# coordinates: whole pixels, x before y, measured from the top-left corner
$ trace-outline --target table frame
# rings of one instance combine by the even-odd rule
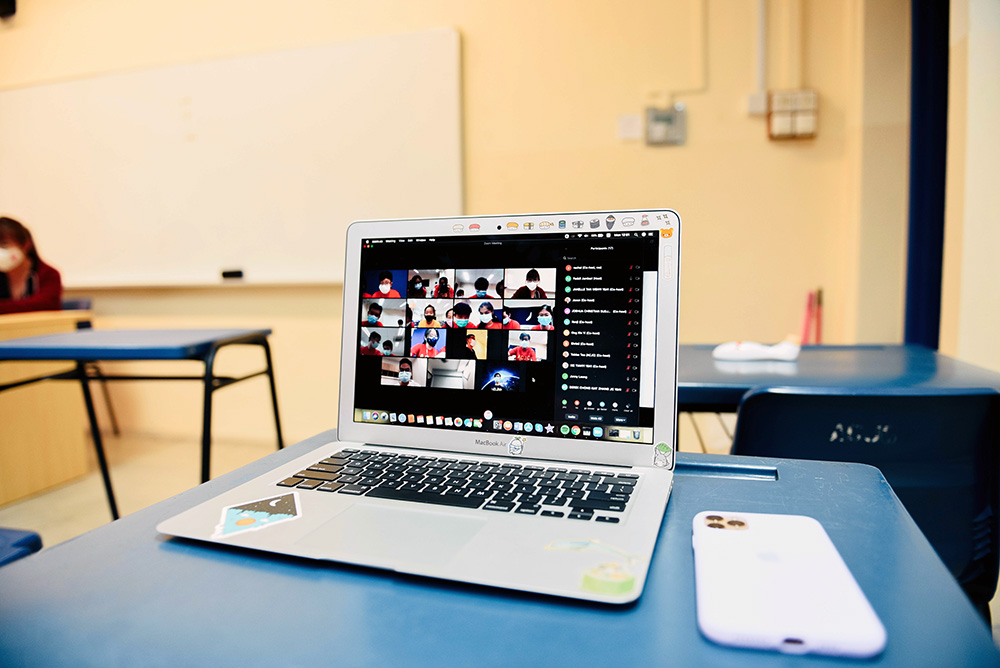
[[[115,381],[189,380],[200,381],[203,386],[203,404],[201,468],[201,482],[210,480],[212,400],[215,391],[242,381],[264,375],[268,377],[277,438],[278,450],[284,448],[269,339],[270,330],[252,330],[232,336],[211,340],[182,357],[157,357],[145,356],[139,350],[133,356],[69,355],[50,357],[0,357],[0,361],[65,360],[75,362],[75,368],[70,371],[33,377],[12,383],[0,385],[0,392],[49,380],[67,380],[80,382],[86,409],[92,438],[112,516],[116,521],[120,517],[111,481],[109,468],[90,386],[90,380]],[[101,361],[144,361],[166,359],[199,360],[205,365],[203,375],[138,375],[104,374],[93,363]],[[215,358],[220,349],[232,345],[258,345],[264,350],[266,366],[262,370],[238,377],[214,375]]]

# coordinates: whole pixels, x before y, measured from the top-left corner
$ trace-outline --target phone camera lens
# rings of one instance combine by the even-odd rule
[[[730,520],[726,523],[730,526],[737,527],[741,527],[745,526],[745,522],[738,520]]]
[[[714,522],[707,525],[709,528],[718,529],[724,529],[725,527],[724,525],[717,522]]]
[[[711,516],[706,516],[706,520],[710,522],[721,522],[723,519],[723,517],[716,515],[709,515]]]

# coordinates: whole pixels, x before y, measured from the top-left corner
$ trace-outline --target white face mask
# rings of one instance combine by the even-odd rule
[[[0,272],[8,272],[16,268],[22,264],[25,259],[23,251],[17,246],[0,248]]]
[[[401,383],[406,383],[410,382],[412,376],[410,371],[401,371],[398,376]]]
[[[388,294],[391,288],[391,284],[380,284],[379,287],[380,292],[384,294]]]
[[[484,324],[489,324],[492,320],[492,313],[480,313],[480,322]]]
[[[526,285],[530,291],[534,291],[537,288],[538,284],[537,282],[527,282]]]

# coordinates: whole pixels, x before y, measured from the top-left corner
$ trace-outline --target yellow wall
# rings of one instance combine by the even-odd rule
[[[807,290],[823,287],[825,341],[898,340],[901,327],[902,243],[905,226],[905,145],[908,36],[907,0],[769,0],[769,85],[813,87],[820,95],[819,133],[815,141],[768,142],[763,119],[745,114],[746,96],[754,90],[758,3],[741,0],[492,0],[382,0],[375,2],[296,0],[278,4],[256,0],[88,0],[34,0],[20,4],[16,17],[0,25],[0,89],[101,74],[448,25],[462,32],[466,213],[669,206],[679,210],[685,223],[680,327],[682,342],[704,342],[740,338],[773,342],[798,329]],[[261,325],[275,327],[279,384],[291,439],[303,437],[333,424],[336,393],[339,293],[335,287],[127,291],[93,292],[99,326],[160,326]],[[656,148],[616,138],[617,116],[641,111],[648,100],[665,100],[671,91],[701,90],[676,96],[689,107],[687,145]],[[153,403],[158,388],[135,391],[125,422],[166,431],[181,428]],[[240,426],[242,417],[227,428],[238,435],[260,434]],[[248,398],[247,415],[257,405]]]
[[[942,307],[942,350],[970,362],[1000,371],[1000,281],[997,277],[997,258],[1000,252],[1000,193],[996,186],[996,176],[1000,169],[1000,135],[995,120],[1000,113],[1000,4],[993,0],[953,0],[951,7],[951,30],[949,112],[948,180],[946,194],[945,264]]]

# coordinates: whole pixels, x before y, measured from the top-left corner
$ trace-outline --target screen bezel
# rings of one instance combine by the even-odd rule
[[[519,457],[628,466],[652,466],[656,444],[665,443],[676,453],[677,427],[677,376],[679,277],[681,220],[673,209],[642,209],[486,216],[471,216],[355,221],[347,231],[343,314],[354,314],[360,294],[362,240],[379,238],[503,236],[548,234],[563,235],[574,233],[564,229],[539,230],[538,221],[579,216],[599,217],[603,221],[608,216],[647,215],[663,219],[649,226],[650,231],[672,230],[669,237],[660,239],[657,256],[657,332],[655,346],[654,403],[653,444],[603,440],[587,440],[526,434],[483,432],[359,422],[354,421],[354,391],[358,356],[353,349],[358,338],[360,323],[358,318],[343,317],[338,434],[340,440],[459,452],[497,457],[510,456],[507,445],[516,435],[523,439]],[[475,438],[500,442],[492,446],[476,445]],[[524,230],[523,222],[536,222],[531,231]],[[670,455],[668,467],[673,468],[675,457]],[[481,230],[471,231],[469,225],[478,224]],[[672,249],[670,256],[662,250],[669,245]],[[516,230],[507,225],[518,222]]]

